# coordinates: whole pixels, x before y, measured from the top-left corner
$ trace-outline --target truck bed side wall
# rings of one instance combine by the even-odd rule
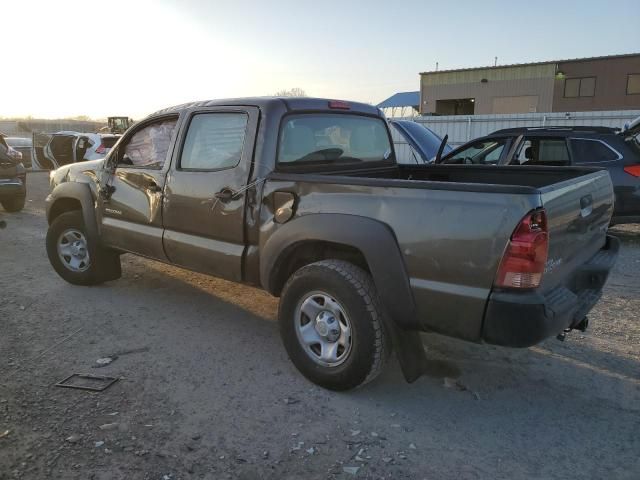
[[[322,214],[344,214],[370,218],[386,224],[395,234],[409,279],[411,294],[416,304],[416,317],[409,322],[402,318],[401,324],[409,323],[419,330],[432,330],[473,341],[480,340],[483,314],[501,256],[514,227],[528,211],[540,206],[539,194],[488,194],[484,192],[439,190],[395,187],[392,180],[384,187],[377,181],[375,186],[331,183],[331,176],[325,182],[305,181],[306,175],[295,175],[295,181],[269,180],[264,189],[265,203],[275,191],[293,192],[297,199],[295,217]],[[261,222],[261,246],[282,226],[273,222],[272,213],[263,207]],[[388,288],[374,276],[378,290]],[[377,259],[366,259],[373,263]]]

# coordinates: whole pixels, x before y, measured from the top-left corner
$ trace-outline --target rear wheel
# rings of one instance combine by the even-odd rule
[[[119,257],[115,254],[90,243],[83,220],[82,212],[77,210],[63,213],[52,222],[47,233],[46,241],[47,253],[51,264],[58,274],[67,282],[77,285],[96,285],[105,281],[105,273],[111,269],[115,268],[120,272]]]
[[[289,280],[284,288],[280,302],[279,313],[280,333],[286,349],[293,363],[303,375],[316,384],[332,390],[347,390],[371,381],[380,373],[389,354],[389,341],[383,324],[382,311],[375,287],[369,274],[355,265],[339,260],[324,260],[301,268]]]
[[[4,199],[1,202],[4,209],[8,212],[16,212],[20,211],[24,208],[26,200],[26,195],[22,195],[16,197]]]

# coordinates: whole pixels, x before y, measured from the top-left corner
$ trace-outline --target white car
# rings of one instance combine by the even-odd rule
[[[54,169],[67,164],[103,158],[117,142],[121,135],[94,133],[85,133],[69,131],[63,131],[50,134],[40,133],[33,133],[32,168]]]

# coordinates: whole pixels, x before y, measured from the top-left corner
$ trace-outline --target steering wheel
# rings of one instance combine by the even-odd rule
[[[473,165],[474,163],[471,157],[465,157],[463,163],[466,165]]]

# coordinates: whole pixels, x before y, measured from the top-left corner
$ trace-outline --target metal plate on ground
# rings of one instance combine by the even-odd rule
[[[114,377],[86,374],[79,374],[75,373],[54,385],[58,387],[78,389],[96,392],[102,392],[116,382],[118,378]]]

